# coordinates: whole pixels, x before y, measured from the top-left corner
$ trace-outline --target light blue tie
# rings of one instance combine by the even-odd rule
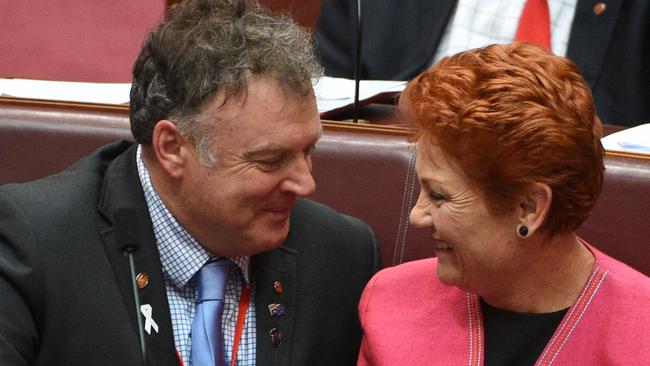
[[[191,365],[196,366],[224,366],[225,361],[221,321],[224,305],[224,297],[226,284],[231,268],[234,263],[227,259],[223,258],[206,263],[197,274],[197,290],[196,313],[192,324],[191,337]]]

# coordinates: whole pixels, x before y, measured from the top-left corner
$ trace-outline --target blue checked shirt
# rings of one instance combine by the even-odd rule
[[[139,178],[145,194],[145,198],[151,218],[158,249],[163,269],[166,291],[170,309],[175,345],[185,365],[192,366],[190,358],[192,322],[195,314],[196,282],[194,276],[203,265],[214,256],[200,245],[177,221],[165,206],[152,185],[148,171],[142,158],[141,146],[138,146],[136,159]],[[243,284],[250,285],[249,272],[249,257],[232,257],[231,260],[238,265],[233,268],[227,284],[222,322],[224,337],[225,361],[228,366],[231,361],[240,296]],[[256,317],[254,303],[254,293],[252,290],[238,352],[236,366],[254,366],[256,362]]]

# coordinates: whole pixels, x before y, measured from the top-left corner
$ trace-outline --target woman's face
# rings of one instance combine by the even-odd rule
[[[509,267],[517,261],[517,243],[515,231],[518,222],[515,213],[497,216],[489,211],[481,193],[472,186],[457,163],[440,149],[436,144],[419,147],[416,162],[416,169],[421,185],[419,198],[410,215],[411,224],[418,227],[431,229],[431,236],[434,240],[438,259],[437,274],[442,282],[476,292],[506,284]]]

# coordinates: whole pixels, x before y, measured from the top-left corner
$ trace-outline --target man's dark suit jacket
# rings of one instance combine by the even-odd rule
[[[606,0],[606,10],[598,16],[593,10],[597,0],[578,0],[567,52],[567,57],[573,60],[592,89],[599,116],[604,123],[632,126],[650,122],[650,0]],[[362,53],[361,74],[363,79],[409,80],[426,69],[432,60],[455,7],[456,0],[373,0],[362,2]],[[356,4],[355,0],[323,0],[316,36],[319,57],[328,76],[352,78],[354,67]]]
[[[178,365],[161,266],[150,219],[135,165],[135,145],[126,141],[105,146],[61,173],[31,183],[3,186],[0,190],[0,365],[138,365],[142,362],[128,261],[117,242],[112,222],[113,213],[123,208],[135,210],[137,221],[133,223],[141,247],[135,254],[136,271],[149,274],[149,284],[139,292],[142,304],[150,304],[160,332],[146,335],[147,365]],[[251,265],[255,286],[255,303],[257,318],[257,365],[355,365],[361,335],[357,314],[357,304],[363,287],[378,267],[378,254],[372,231],[359,220],[339,214],[325,206],[303,199],[292,209],[290,234],[281,248],[252,257]],[[271,317],[267,306],[273,303],[283,303],[286,309],[286,316]],[[273,327],[281,331],[281,343],[275,348],[269,333]],[[276,280],[283,284],[283,293],[275,293],[273,285]]]

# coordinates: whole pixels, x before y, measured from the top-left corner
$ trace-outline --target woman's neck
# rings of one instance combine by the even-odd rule
[[[579,242],[575,234],[571,234],[546,240],[531,238],[522,243],[521,260],[513,264],[512,270],[501,275],[497,284],[486,291],[478,291],[484,301],[496,308],[518,312],[541,313],[553,312],[570,307],[581,292],[593,268],[595,258],[588,248]]]

